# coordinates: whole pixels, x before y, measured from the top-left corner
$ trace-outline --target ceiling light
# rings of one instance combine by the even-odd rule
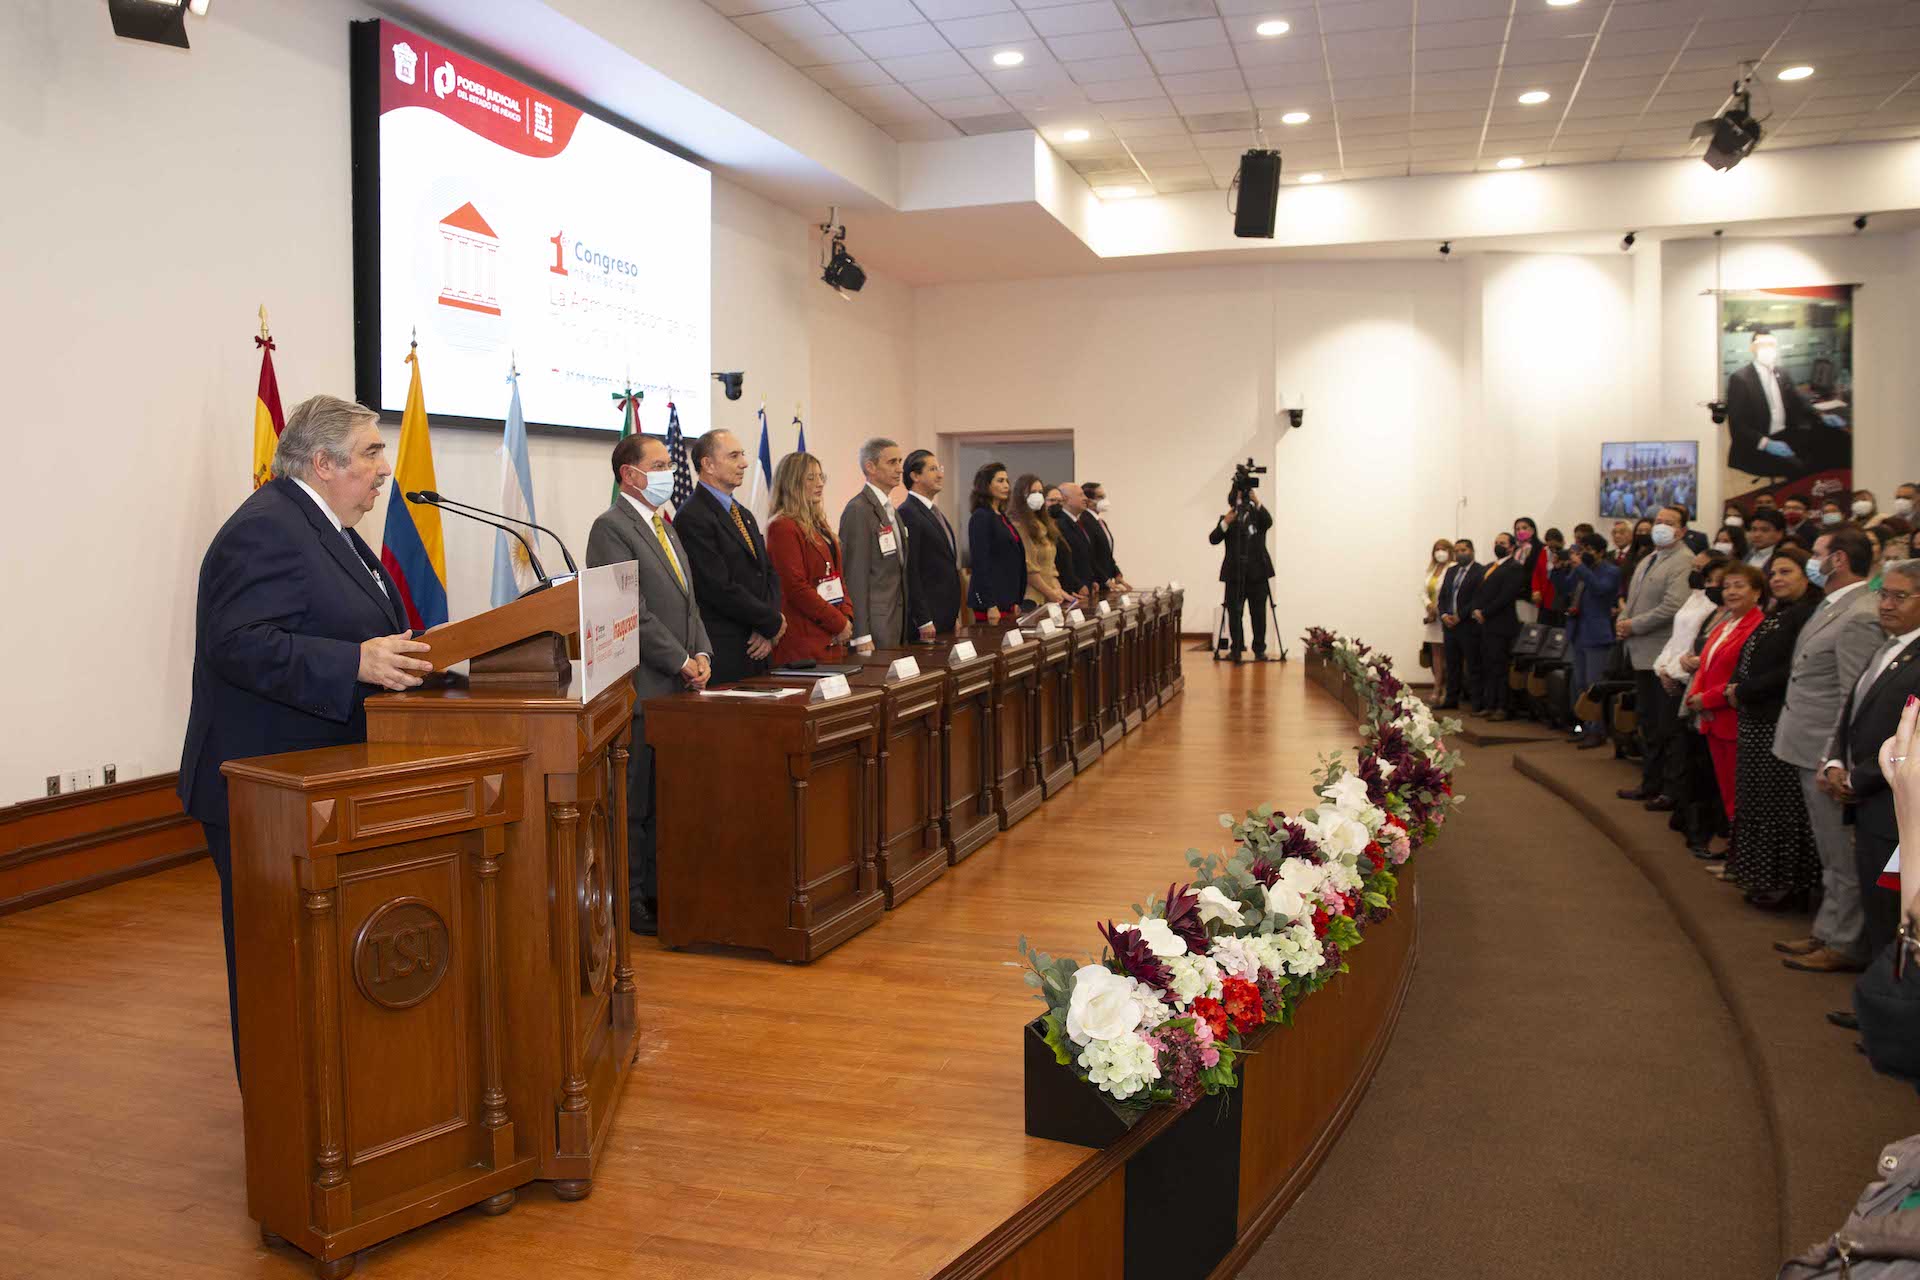
[[[1317,184],[1324,181],[1324,175],[1319,172],[1309,172],[1299,176],[1297,180],[1300,184]]]
[[[1707,147],[1701,159],[1716,171],[1728,170],[1740,163],[1759,144],[1763,131],[1760,123],[1751,116],[1750,75],[1749,71],[1734,84],[1730,103],[1719,115],[1696,123],[1690,134],[1692,140],[1707,139]]]
[[[1286,125],[1302,125],[1311,119],[1310,113],[1303,111],[1291,111],[1281,115],[1281,122]]]
[[[1015,50],[1004,50],[992,54],[992,61],[996,67],[1008,68],[1020,65],[1025,61],[1025,56],[1022,52]]]
[[[1567,7],[1579,2],[1576,0],[1547,0],[1548,5],[1554,7]]]
[[[1777,75],[1777,79],[1785,81],[1795,81],[1810,77],[1814,72],[1814,67],[1803,64],[1784,68]]]
[[[1547,102],[1552,95],[1547,91],[1535,89],[1519,94],[1518,100],[1521,105],[1535,105]]]
[[[1072,128],[1064,131],[1060,136],[1062,141],[1070,143],[1084,142],[1090,138],[1090,131],[1084,128]]]
[[[1290,24],[1284,20],[1275,19],[1260,22],[1255,29],[1256,34],[1263,37],[1275,37],[1287,34],[1290,30]]]
[[[1526,162],[1522,157],[1510,156],[1501,159],[1497,162],[1496,167],[1505,170],[1517,169],[1524,166]]]
[[[1096,194],[1102,198],[1129,198],[1138,194],[1137,189],[1131,186],[1111,186],[1096,188]]]

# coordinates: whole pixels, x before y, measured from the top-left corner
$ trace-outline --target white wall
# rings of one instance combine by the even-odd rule
[[[176,768],[187,708],[197,562],[216,528],[246,494],[257,354],[251,341],[258,304],[270,306],[283,402],[353,390],[347,22],[368,12],[344,0],[217,8],[218,21],[193,22],[191,53],[112,39],[102,6],[49,4],[10,17],[0,63],[0,170],[26,179],[0,206],[0,241],[12,246],[0,337],[12,373],[7,431],[17,478],[6,512],[0,597],[13,603],[0,651],[8,676],[0,725],[0,803],[42,795],[45,774],[116,761],[124,777]],[[715,422],[755,437],[753,411],[765,396],[777,454],[788,450],[794,402],[806,405],[810,445],[845,459],[863,433],[903,424],[910,406],[912,298],[904,288],[876,277],[851,307],[820,286],[807,220],[719,180],[713,191],[713,367],[747,370],[747,395],[737,403],[716,400]],[[537,512],[581,554],[588,525],[608,499],[610,442],[536,435],[530,445]],[[494,433],[442,428],[433,437],[439,487],[485,505],[500,485]],[[492,531],[447,518],[446,531],[454,617],[486,607]],[[421,351],[428,406],[434,403],[433,351]],[[359,526],[377,548],[385,505]],[[830,497],[856,487],[845,462]],[[664,428],[665,405],[647,405],[647,425]]]

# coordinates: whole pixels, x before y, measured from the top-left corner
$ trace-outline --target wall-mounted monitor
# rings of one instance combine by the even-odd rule
[[[1602,518],[1649,519],[1664,505],[1683,505],[1691,517],[1697,513],[1698,492],[1698,444],[1694,441],[1668,441],[1664,442],[1613,442],[1601,444],[1599,487],[1599,514]]]

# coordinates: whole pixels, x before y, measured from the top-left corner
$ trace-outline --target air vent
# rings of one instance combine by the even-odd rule
[[[1255,129],[1256,125],[1256,113],[1251,110],[1185,116],[1185,119],[1191,131],[1196,134]]]
[[[1217,18],[1220,13],[1213,0],[1119,0],[1121,8],[1132,25],[1139,26],[1203,18]]]

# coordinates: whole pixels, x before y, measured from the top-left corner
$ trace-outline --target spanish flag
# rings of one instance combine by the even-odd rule
[[[284,418],[271,356],[276,344],[266,333],[263,319],[262,334],[253,340],[263,353],[254,409],[253,486],[256,490],[271,478],[271,465],[279,437],[284,428]]]
[[[449,619],[446,584],[447,578],[440,513],[436,507],[409,503],[404,496],[408,491],[436,489],[429,433],[416,346],[406,358],[412,372],[390,492],[380,560],[398,586],[410,627],[419,631],[444,623]]]

